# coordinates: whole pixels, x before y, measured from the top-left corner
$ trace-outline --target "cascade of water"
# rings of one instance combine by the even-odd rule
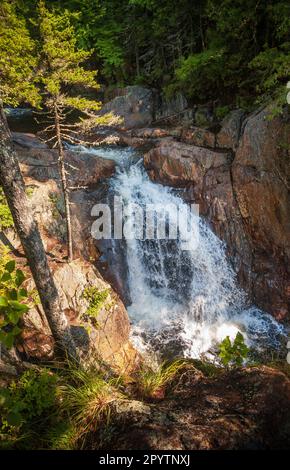
[[[197,246],[184,250],[181,238],[176,239],[127,239],[126,244],[126,256],[131,304],[127,308],[133,324],[133,339],[137,345],[146,344],[160,351],[165,344],[170,349],[191,357],[196,357],[208,351],[215,343],[220,341],[228,335],[233,339],[238,331],[242,332],[248,343],[255,342],[255,346],[269,342],[273,345],[277,344],[279,336],[283,333],[283,328],[270,316],[253,306],[249,307],[245,293],[237,286],[235,273],[226,257],[224,244],[213,233],[206,222],[195,214],[191,214],[193,225],[198,226],[199,237]],[[179,196],[170,188],[151,182],[141,163],[131,149],[104,149],[100,148],[89,152],[107,158],[113,158],[119,165],[116,174],[111,180],[111,189],[115,195],[122,197],[124,204],[137,204],[145,209],[146,205],[152,204],[156,207],[178,207],[186,210],[187,206]],[[168,225],[174,224],[169,216]]]

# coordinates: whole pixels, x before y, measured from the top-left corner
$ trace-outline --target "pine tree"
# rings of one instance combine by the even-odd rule
[[[113,124],[119,120],[110,114],[100,117],[95,114],[101,107],[99,102],[72,93],[76,86],[84,88],[88,87],[97,90],[99,86],[96,80],[96,72],[85,70],[82,64],[90,57],[90,52],[78,49],[76,35],[72,23],[73,15],[66,11],[61,14],[47,10],[44,0],[39,2],[39,22],[42,63],[40,78],[41,83],[44,87],[43,95],[43,103],[47,111],[45,115],[47,125],[42,132],[46,137],[45,141],[58,150],[58,160],[65,205],[68,253],[68,262],[73,260],[73,243],[69,194],[70,190],[67,177],[68,169],[65,161],[64,142],[74,145],[88,143],[78,136],[83,132],[87,133],[98,124]],[[68,118],[73,110],[78,112],[82,115],[76,123],[71,124]]]
[[[34,82],[35,68],[37,61],[33,54],[35,45],[30,38],[24,22],[17,19],[13,5],[9,2],[3,2],[0,9],[1,18],[0,31],[0,160],[0,183],[4,192],[14,221],[15,227],[21,242],[33,276],[41,301],[43,308],[53,335],[57,343],[66,354],[77,360],[78,354],[66,317],[60,306],[58,292],[53,280],[40,234],[28,200],[16,153],[13,147],[11,136],[3,109],[2,100],[14,106],[22,102],[29,102],[34,105],[40,104],[41,98]]]

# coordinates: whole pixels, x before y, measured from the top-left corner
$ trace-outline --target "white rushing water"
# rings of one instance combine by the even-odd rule
[[[157,352],[164,350],[172,354],[182,354],[188,357],[197,357],[209,350],[228,335],[232,340],[238,331],[242,332],[247,343],[258,348],[267,345],[277,346],[283,328],[271,316],[248,304],[245,293],[237,286],[235,273],[226,257],[224,244],[217,238],[204,219],[191,213],[192,224],[199,227],[199,240],[196,249],[184,250],[181,240],[126,240],[126,254],[128,277],[128,284],[131,303],[127,308],[133,327],[132,339],[139,348],[145,350],[154,348]],[[100,148],[90,151],[91,154],[113,159],[118,163],[117,174],[111,180],[111,189],[115,195],[121,196],[125,204],[135,203],[142,207],[151,204],[164,206],[171,205],[187,209],[187,206],[177,192],[167,187],[151,182],[143,166],[142,161],[132,149]]]

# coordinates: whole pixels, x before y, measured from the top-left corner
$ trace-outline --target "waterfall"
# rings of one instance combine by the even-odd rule
[[[127,308],[132,324],[132,339],[139,348],[195,358],[208,351],[228,335],[232,340],[238,331],[242,332],[247,343],[258,348],[267,345],[278,346],[284,328],[275,321],[273,317],[248,303],[246,294],[237,285],[235,273],[226,256],[224,243],[214,234],[205,220],[191,213],[193,225],[197,225],[199,234],[197,246],[192,249],[183,250],[182,239],[128,239],[124,245],[128,288],[131,301]],[[179,207],[186,211],[188,207],[176,190],[152,182],[148,177],[139,154],[131,149],[109,148],[90,149],[90,153],[115,160],[118,164],[116,174],[110,181],[110,193],[121,197],[125,204],[137,204],[143,208],[150,204],[160,207]],[[112,240],[112,249],[114,253],[121,249],[119,240]],[[167,222],[170,226],[171,217]]]

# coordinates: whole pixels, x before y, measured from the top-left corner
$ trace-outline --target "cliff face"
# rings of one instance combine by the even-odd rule
[[[178,140],[165,139],[145,155],[144,161],[149,175],[152,179],[171,186],[186,188],[187,200],[200,204],[200,213],[208,219],[216,234],[226,242],[228,251],[237,272],[240,283],[249,293],[253,301],[279,319],[284,319],[289,311],[290,293],[290,227],[289,223],[290,209],[289,189],[290,173],[289,157],[290,139],[290,125],[281,118],[269,119],[266,109],[260,111],[245,118],[242,112],[236,110],[226,119],[220,132],[216,135],[208,131],[196,128],[181,132]]]

